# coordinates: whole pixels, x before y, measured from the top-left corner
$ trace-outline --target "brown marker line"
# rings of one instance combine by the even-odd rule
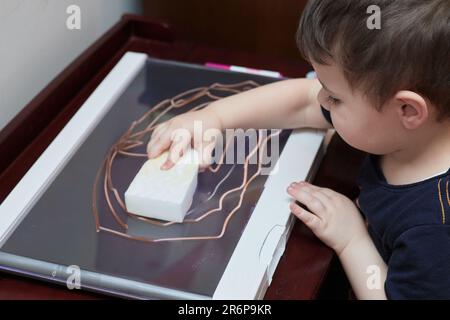
[[[138,139],[144,135],[154,129],[157,125],[152,125],[164,114],[174,107],[179,108],[188,104],[205,95],[213,99],[220,99],[222,98],[209,93],[209,89],[226,91],[235,93],[241,91],[228,89],[238,87],[247,84],[258,85],[251,81],[238,84],[218,87],[222,85],[216,83],[207,88],[198,88],[186,91],[178,95],[171,99],[164,100],[145,114],[139,119],[133,122],[129,129],[125,133],[111,149],[106,160],[98,172],[94,183],[93,202],[93,212],[96,223],[97,231],[102,230],[108,232],[113,231],[114,234],[122,234],[129,238],[133,238],[142,242],[143,237],[134,237],[106,228],[100,226],[99,216],[96,204],[98,179],[106,163],[104,185],[104,190],[109,209],[120,226],[126,230],[129,227],[120,219],[111,202],[108,191],[112,191],[121,208],[129,215],[140,220],[161,226],[168,226],[174,224],[174,222],[163,223],[156,220],[142,217],[128,212],[117,190],[112,183],[112,164],[114,159],[118,153],[130,156],[147,156],[143,154],[130,153],[125,151],[143,144],[144,142]],[[243,183],[240,187],[230,190],[221,196],[219,208],[210,211],[195,219],[187,219],[184,221],[189,223],[201,221],[212,213],[218,211],[222,208],[223,201],[227,195],[244,187],[240,195],[240,201],[237,207],[231,211],[224,223],[221,234],[217,236],[199,237],[168,238],[156,239],[147,239],[152,242],[188,240],[214,239],[223,236],[224,232],[229,221],[236,211],[240,208],[245,191],[252,180],[258,175],[261,170],[261,161],[258,167],[258,171],[247,181],[248,160],[260,147],[261,143],[259,140],[258,144],[247,157],[244,166],[244,179]],[[141,123],[155,111],[168,103],[168,100],[171,104],[141,132],[132,133],[134,128]],[[200,109],[212,102],[206,102],[188,111],[189,112]],[[262,147],[265,148],[268,140],[277,134],[272,134],[264,139],[265,145]],[[217,172],[222,164],[221,162],[215,169],[207,168],[212,172]],[[231,139],[225,149],[225,153],[220,157],[222,162]],[[194,96],[182,99],[190,94]],[[247,86],[246,90],[251,89]],[[107,185],[109,190],[105,189]]]

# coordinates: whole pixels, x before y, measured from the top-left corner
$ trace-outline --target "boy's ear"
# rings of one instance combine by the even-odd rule
[[[396,93],[393,99],[400,120],[403,125],[406,129],[415,129],[422,125],[430,116],[429,111],[429,106],[426,100],[420,95],[412,91],[405,90],[401,90]]]

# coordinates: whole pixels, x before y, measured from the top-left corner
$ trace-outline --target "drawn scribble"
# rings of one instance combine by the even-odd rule
[[[221,99],[224,94],[230,95],[245,91],[260,86],[251,80],[236,84],[228,85],[216,83],[208,87],[201,87],[186,91],[172,98],[162,101],[153,107],[139,119],[133,122],[126,132],[112,145],[96,175],[92,193],[92,211],[94,216],[97,232],[104,232],[132,240],[150,243],[160,242],[190,240],[204,240],[219,239],[223,236],[232,217],[241,206],[246,191],[249,186],[260,173],[262,165],[261,152],[258,158],[258,170],[249,177],[248,171],[249,159],[257,152],[265,149],[269,140],[280,134],[282,130],[278,130],[262,138],[262,134],[258,134],[258,140],[256,145],[245,158],[242,182],[240,186],[224,191],[220,198],[218,207],[209,210],[194,218],[186,218],[183,223],[197,223],[211,216],[222,212],[223,204],[230,195],[240,191],[238,204],[226,214],[220,234],[208,236],[174,237],[166,238],[154,238],[130,235],[126,233],[128,225],[113,204],[117,204],[127,217],[163,228],[176,224],[175,222],[166,222],[137,215],[127,211],[123,200],[112,179],[112,170],[114,161],[118,157],[132,157],[143,158],[143,161],[147,160],[147,154],[134,152],[133,149],[144,145],[161,118],[171,110],[180,108],[197,103],[194,107],[185,112],[191,112],[204,108],[213,101]],[[101,225],[97,203],[99,196],[104,196],[108,207],[108,211],[122,231],[115,230]],[[235,167],[234,165],[225,176],[213,189],[212,193],[207,200],[211,199],[217,192],[223,182],[229,178]],[[219,160],[215,166],[209,165],[204,172],[217,173],[224,162]],[[228,140],[221,155],[221,160],[223,159],[232,140]],[[138,128],[147,122],[157,112],[161,112],[142,129]],[[104,193],[99,195],[98,188]],[[205,98],[210,100],[201,103]]]

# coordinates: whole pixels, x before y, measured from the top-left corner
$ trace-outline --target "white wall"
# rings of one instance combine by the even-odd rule
[[[0,0],[0,130],[37,94],[60,72],[84,50],[120,19],[121,15],[126,12],[141,13],[141,0]],[[69,30],[66,26],[66,21],[69,16],[66,12],[67,7],[73,4],[78,5],[81,10],[81,30]]]

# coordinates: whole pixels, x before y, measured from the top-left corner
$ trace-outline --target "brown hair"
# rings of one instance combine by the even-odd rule
[[[330,59],[339,65],[351,87],[360,89],[373,101],[378,109],[399,90],[409,90],[417,92],[429,100],[438,110],[438,120],[450,118],[450,0],[310,0],[306,6],[300,21],[297,33],[297,44],[301,53],[306,60],[325,65]],[[378,5],[381,13],[381,29],[368,29],[367,24],[370,14],[367,10],[370,5]]]

